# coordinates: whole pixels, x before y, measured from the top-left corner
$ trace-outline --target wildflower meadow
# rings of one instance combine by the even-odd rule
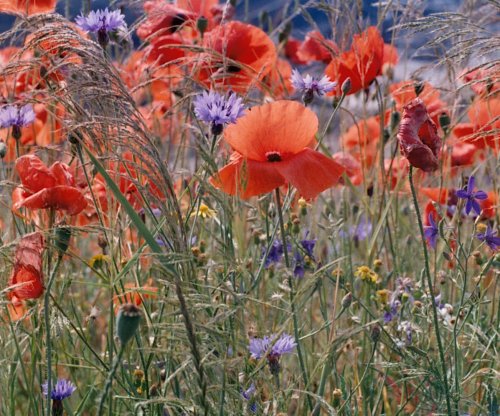
[[[118,415],[185,416],[259,415],[290,416],[413,415],[494,416],[500,413],[500,214],[500,5],[497,0],[429,1],[287,0],[262,2],[257,0],[0,0],[0,416]]]

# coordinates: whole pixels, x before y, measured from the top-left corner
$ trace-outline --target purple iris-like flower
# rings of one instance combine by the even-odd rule
[[[303,95],[302,98],[305,104],[310,103],[313,99],[315,94],[321,96],[331,91],[336,87],[337,83],[335,82],[331,82],[328,76],[324,76],[320,79],[315,78],[308,74],[303,78],[297,69],[294,69],[292,73],[291,82],[294,88],[298,91],[302,92]]]
[[[11,105],[4,106],[0,110],[0,128],[7,128],[12,127],[12,133],[13,137],[17,140],[21,137],[21,127],[24,127],[32,123],[35,119],[35,115],[32,104],[26,104],[20,107]]]
[[[76,389],[76,387],[71,381],[63,379],[59,379],[51,392],[51,399],[57,401],[61,401],[66,398],[70,397]],[[48,396],[48,382],[42,384],[43,395]]]
[[[269,250],[267,257],[265,261],[265,267],[268,268],[271,264],[280,262],[283,255],[283,246],[281,242],[276,240],[277,241],[274,241]],[[266,249],[264,249],[263,255],[265,255]]]
[[[395,299],[388,304],[389,309],[384,312],[383,316],[384,324],[386,324],[390,322],[397,316],[399,307],[400,307],[401,303],[399,300]]]
[[[470,176],[468,182],[467,186],[463,189],[456,191],[456,197],[466,200],[465,211],[468,216],[473,209],[479,216],[481,212],[481,208],[479,204],[476,200],[483,200],[487,199],[487,195],[484,191],[480,190],[474,192],[475,182],[474,176]]]
[[[212,127],[212,133],[217,135],[221,133],[224,125],[230,123],[235,123],[237,119],[243,115],[245,111],[244,107],[242,103],[242,98],[233,93],[229,93],[227,97],[213,91],[207,93],[206,91],[199,95],[198,95],[194,101],[194,110],[196,117],[202,121],[211,125]]]
[[[76,24],[84,31],[95,33],[102,32],[109,33],[126,27],[125,17],[119,10],[111,11],[107,8],[104,10],[91,11],[87,16],[80,15],[75,20]]]
[[[437,241],[439,234],[439,230],[437,225],[435,221],[434,222],[433,214],[429,212],[428,219],[430,225],[424,227],[424,233],[426,240],[430,246],[434,249],[436,248]]]
[[[304,252],[296,251],[294,255],[295,262],[294,271],[294,276],[301,278],[304,277],[305,273],[306,266],[303,253],[311,259],[314,260],[313,251],[316,243],[316,239],[310,240],[304,239],[299,242]]]
[[[500,248],[500,237],[497,237],[497,231],[494,230],[488,226],[485,232],[476,234],[476,238],[482,242],[486,243],[491,249],[495,251],[499,248]]]
[[[249,349],[252,358],[259,359],[266,355],[269,357],[278,358],[282,355],[292,353],[296,346],[297,345],[294,338],[290,335],[283,333],[277,340],[275,334],[271,335],[270,337],[266,336],[263,338],[253,338],[250,340]]]

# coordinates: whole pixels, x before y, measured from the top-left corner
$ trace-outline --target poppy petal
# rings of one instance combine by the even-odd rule
[[[340,164],[320,153],[311,149],[306,148],[302,152],[283,162],[275,163],[277,169],[287,181],[297,188],[299,192],[304,198],[309,199],[316,197],[321,192],[337,184],[341,176],[345,170]]]
[[[53,173],[36,155],[25,155],[17,159],[15,165],[23,186],[33,192],[37,192],[45,188],[55,186],[56,182]]]
[[[278,163],[261,162],[245,159],[238,155],[234,160],[224,167],[218,172],[217,176],[211,179],[211,183],[216,187],[231,195],[239,195],[242,199],[247,199],[253,196],[270,192],[276,188],[285,184],[285,179],[279,172],[277,168]]]
[[[24,199],[16,208],[23,206],[30,209],[43,209],[50,208],[58,210],[65,210],[70,215],[76,215],[85,209],[87,205],[87,201],[81,191],[76,188],[65,186],[57,186],[44,189]]]
[[[234,150],[246,157],[255,161],[266,161],[266,152],[279,152],[284,159],[288,155],[300,152],[312,142],[318,129],[318,120],[316,114],[299,103],[292,101],[283,100],[254,107],[249,110],[234,124],[228,126],[224,133],[224,137]]]

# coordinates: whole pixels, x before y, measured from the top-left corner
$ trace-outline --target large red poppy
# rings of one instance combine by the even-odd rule
[[[225,128],[224,137],[234,150],[230,163],[221,169],[216,177],[212,179],[212,183],[227,193],[245,198],[269,192],[287,183],[296,187],[301,195],[308,199],[316,197],[322,191],[336,184],[344,171],[343,167],[332,159],[310,148],[318,128],[318,119],[313,112],[297,102],[283,100],[252,108],[234,124]]]
[[[381,72],[384,61],[384,42],[380,33],[377,28],[372,26],[362,33],[353,37],[352,45],[350,50],[343,53],[339,56],[333,58],[325,70],[326,75],[333,81],[337,81],[337,89],[331,93],[337,95],[341,95],[341,86],[348,77],[351,81],[351,88],[348,94],[353,94],[363,89],[368,88],[370,84]]]
[[[437,133],[437,127],[431,119],[423,102],[420,98],[417,98],[404,107],[402,118],[397,136],[402,154],[406,157],[412,166],[419,168],[427,172],[437,170],[439,166],[438,157],[441,145],[441,141]]]
[[[31,299],[35,299],[41,296],[44,290],[43,281],[42,253],[44,249],[44,239],[42,233],[36,232],[22,237],[16,249],[14,263],[14,267],[11,275],[9,279],[9,286],[12,290],[9,293],[9,298],[16,298],[20,300]]]
[[[217,88],[229,88],[238,92],[244,92],[253,84],[259,83],[272,69],[276,60],[276,50],[274,44],[267,34],[257,27],[236,21],[232,21],[222,26],[218,26],[205,34],[203,45],[206,52],[199,55],[199,60],[194,70],[194,76],[201,82],[209,86],[217,86]]]
[[[56,0],[0,0],[0,13],[4,12],[9,13],[21,13],[30,15],[37,13],[53,12],[55,10]]]
[[[66,164],[59,162],[55,162],[52,166],[48,167],[35,155],[25,155],[16,160],[15,166],[22,183],[22,188],[18,188],[14,190],[13,199],[15,202],[12,208],[17,209],[24,207],[31,209],[45,209],[49,208],[66,211],[70,215],[76,215],[86,208],[87,202],[83,194],[75,185],[74,178]]]
[[[335,42],[325,39],[321,32],[317,31],[312,31],[307,33],[305,38],[296,51],[298,57],[302,62],[307,63],[318,61],[325,63],[329,63],[334,55],[338,54],[339,50]]]

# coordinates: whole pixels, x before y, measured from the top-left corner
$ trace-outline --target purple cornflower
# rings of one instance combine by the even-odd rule
[[[388,309],[384,312],[383,316],[384,324],[386,324],[390,322],[397,316],[399,307],[400,307],[401,303],[398,299],[392,299],[388,306]]]
[[[252,358],[257,359],[267,356],[268,363],[270,370],[273,375],[279,374],[280,369],[279,360],[282,355],[292,353],[296,346],[295,338],[285,333],[276,339],[277,334],[274,334],[269,337],[265,336],[264,338],[253,338],[250,340],[249,349]]]
[[[306,105],[313,101],[315,92],[319,97],[331,91],[336,87],[337,83],[335,82],[331,82],[328,76],[324,76],[320,79],[315,78],[308,74],[303,78],[297,69],[294,69],[291,78],[291,82],[294,88],[302,93],[302,100]]]
[[[484,191],[480,190],[474,192],[475,182],[474,176],[470,176],[468,182],[467,186],[463,189],[456,191],[456,197],[467,200],[465,207],[465,211],[468,216],[473,209],[479,216],[481,212],[481,208],[479,204],[476,200],[483,200],[487,199],[487,195]]]
[[[222,133],[224,124],[235,123],[237,119],[243,115],[245,111],[242,102],[242,98],[231,92],[227,97],[213,91],[209,91],[208,94],[205,90],[202,94],[198,95],[194,101],[194,110],[196,117],[202,121],[211,125],[213,135],[218,135]]]
[[[64,379],[59,379],[51,392],[51,399],[55,401],[61,401],[66,398],[70,397],[76,389],[76,387],[71,381]],[[48,396],[48,382],[42,384],[43,395]]]
[[[429,212],[428,219],[430,225],[424,227],[424,232],[425,238],[430,246],[434,249],[436,248],[437,241],[439,234],[439,230],[437,225],[435,221],[434,222],[433,214]]]
[[[98,40],[102,47],[106,47],[109,41],[109,33],[115,32],[126,28],[125,17],[119,10],[111,11],[107,8],[104,10],[91,11],[86,17],[82,15],[78,16],[75,20],[76,24],[84,31],[93,33],[97,33]]]
[[[7,128],[12,127],[12,135],[16,140],[20,139],[21,135],[21,128],[26,126],[32,123],[35,119],[35,115],[32,104],[26,104],[20,107],[11,105],[4,106],[0,110],[0,128]]]
[[[257,411],[257,404],[254,397],[256,390],[255,384],[253,382],[247,390],[242,390],[241,393],[243,397],[247,402],[248,400],[248,410],[252,413],[256,413]]]
[[[248,347],[252,358],[259,359],[266,355],[275,357],[279,357],[284,354],[288,354],[292,352],[297,345],[294,338],[290,335],[284,333],[276,340],[276,334],[271,335],[270,337],[266,336],[263,338],[252,338]]]
[[[497,231],[494,230],[488,226],[485,232],[476,234],[476,238],[480,241],[485,243],[494,251],[496,251],[499,247],[500,249],[500,237],[497,237]]]

